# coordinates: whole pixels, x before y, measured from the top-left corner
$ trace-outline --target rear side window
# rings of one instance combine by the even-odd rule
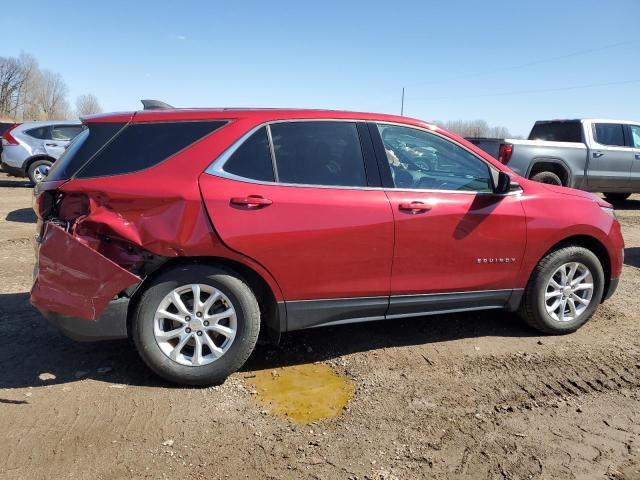
[[[620,124],[604,123],[594,124],[594,135],[596,142],[602,145],[613,146],[618,146],[625,147],[624,132],[624,127]]]
[[[64,141],[70,141],[81,132],[83,128],[82,125],[57,125],[51,127],[51,139],[55,140]]]
[[[87,128],[74,138],[63,154],[52,166],[47,176],[47,180],[65,180],[70,178],[114,136],[126,125],[122,123],[91,123]]]
[[[539,123],[535,124],[529,136],[528,140],[534,140],[555,141],[562,142],[581,143],[583,142],[582,133],[582,126],[581,122],[549,122],[547,123]]]
[[[78,172],[77,177],[81,178],[116,175],[140,171],[158,164],[210,133],[223,126],[227,122],[221,121],[198,121],[190,122],[143,123],[128,125],[107,145],[101,150]]]
[[[270,125],[275,158],[277,174],[279,182],[297,184],[331,186],[367,186],[364,162],[355,122],[313,121],[298,122],[277,123]]]
[[[270,182],[274,182],[274,175],[271,155],[268,137],[266,127],[262,127],[249,137],[231,156],[224,165],[224,171],[244,178]]]

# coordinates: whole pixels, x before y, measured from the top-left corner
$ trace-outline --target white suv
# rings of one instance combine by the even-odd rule
[[[11,175],[29,178],[33,184],[37,184],[45,178],[51,166],[62,154],[68,145],[84,128],[81,123],[70,121],[39,121],[33,122],[18,123],[6,130],[2,137],[2,150],[0,163],[2,170]]]

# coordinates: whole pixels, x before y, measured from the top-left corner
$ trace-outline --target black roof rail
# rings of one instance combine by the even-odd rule
[[[172,109],[176,107],[174,107],[164,102],[158,100],[148,99],[141,100],[141,102],[144,110],[167,109]]]

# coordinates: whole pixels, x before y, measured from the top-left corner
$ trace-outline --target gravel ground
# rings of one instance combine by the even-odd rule
[[[23,182],[0,175],[0,479],[99,478],[279,478],[312,479],[499,478],[503,479],[640,478],[640,200],[639,194],[618,209],[627,245],[625,265],[619,290],[578,333],[560,337],[539,336],[509,313],[463,314],[320,329],[286,335],[279,348],[260,346],[243,369],[217,388],[178,388],[161,382],[148,371],[127,341],[86,344],[73,343],[44,321],[27,303],[33,259],[32,239],[34,227],[30,188]],[[261,371],[317,363],[329,366],[356,388],[353,398],[339,416],[307,424],[296,423],[265,411],[250,381]]]

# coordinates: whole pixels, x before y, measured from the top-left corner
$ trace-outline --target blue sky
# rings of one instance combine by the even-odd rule
[[[406,86],[405,114],[427,120],[486,119],[489,123],[507,126],[515,134],[526,134],[536,119],[579,117],[610,117],[640,120],[640,0],[441,1],[252,1],[199,2],[127,1],[83,2],[59,0],[54,4],[32,0],[4,10],[0,27],[0,56],[17,55],[22,51],[35,55],[42,67],[60,72],[69,86],[71,103],[79,94],[93,92],[107,111],[138,109],[140,98],[158,98],[177,106],[271,106],[328,108],[399,113],[401,87]]]

